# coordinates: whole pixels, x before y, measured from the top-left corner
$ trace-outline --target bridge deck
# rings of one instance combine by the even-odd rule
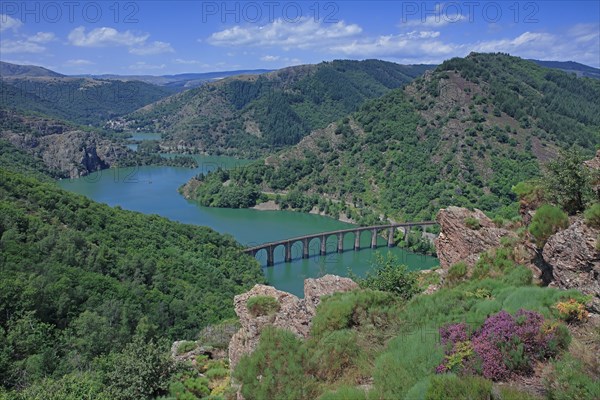
[[[392,224],[362,227],[358,227],[333,231],[319,233],[306,235],[278,241],[270,242],[244,249],[243,252],[251,254],[260,250],[268,248],[272,246],[277,246],[304,240],[309,239],[319,238],[324,236],[328,237],[332,235],[342,234],[354,232],[362,232],[376,229],[379,230],[402,227],[429,226],[437,225],[437,222],[433,221],[425,221],[423,222],[413,222]]]

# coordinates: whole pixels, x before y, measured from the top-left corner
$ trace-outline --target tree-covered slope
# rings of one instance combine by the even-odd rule
[[[322,128],[339,118],[358,109],[366,100],[378,97],[393,89],[402,86],[432,67],[424,65],[407,66],[375,60],[357,61],[337,61],[292,67],[257,76],[242,76],[229,78],[172,96],[128,115],[125,119],[127,127],[155,131],[166,131],[166,142],[174,148],[185,148],[191,151],[224,152],[253,155],[295,144],[314,129]]]
[[[187,194],[205,205],[217,205],[227,193],[227,187],[243,187],[249,190],[280,191],[283,205],[308,210],[315,206],[333,215],[344,212],[362,222],[369,223],[382,214],[398,219],[431,219],[440,207],[451,205],[474,206],[487,211],[499,212],[515,200],[511,187],[520,181],[539,175],[541,163],[553,157],[558,147],[580,146],[590,152],[600,140],[600,81],[545,68],[528,61],[502,54],[473,54],[468,57],[450,60],[408,86],[366,103],[358,111],[328,127],[314,132],[293,148],[243,168],[202,177]]]
[[[0,108],[15,109],[21,111],[41,113],[56,118],[70,121],[82,125],[103,126],[107,120],[127,114],[143,106],[156,101],[173,93],[173,90],[139,81],[119,81],[49,76],[38,77],[34,76],[3,77],[0,81]]]
[[[120,352],[136,338],[146,341],[168,339],[194,338],[202,327],[234,315],[232,297],[264,279],[260,267],[252,257],[241,254],[239,245],[230,237],[221,235],[207,228],[180,224],[157,216],[149,216],[103,205],[59,189],[52,183],[44,183],[35,178],[14,172],[32,170],[37,174],[43,173],[43,168],[29,156],[2,144],[0,180],[0,397],[3,388],[21,389],[48,377],[59,378],[65,374],[98,371],[107,366],[107,360],[98,362],[100,356]],[[109,378],[135,380],[137,372],[129,369],[128,376]],[[146,359],[132,360],[130,348],[127,363],[148,363]],[[143,357],[143,344],[136,356]],[[143,368],[159,368],[149,363]]]

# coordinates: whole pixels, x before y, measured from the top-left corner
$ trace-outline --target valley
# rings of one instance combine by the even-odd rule
[[[398,34],[383,26],[367,31],[351,19],[369,20],[370,11],[350,1],[352,18],[325,22],[289,17],[259,23],[225,23],[233,8],[222,14],[202,3],[209,13],[183,15],[159,2],[112,4],[97,27],[88,15],[84,25],[70,27],[18,18],[9,8],[0,8],[0,400],[595,400],[600,398],[600,65],[593,60],[600,37],[578,16],[578,23],[562,34],[526,31],[511,40],[497,35],[516,28],[467,22],[464,17],[393,22]],[[449,43],[445,32],[457,29],[477,36],[478,42]],[[125,28],[117,22],[139,21]]]

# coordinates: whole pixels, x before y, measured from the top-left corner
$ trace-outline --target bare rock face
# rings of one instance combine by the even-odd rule
[[[544,247],[542,254],[544,261],[551,266],[556,286],[565,289],[576,289],[585,294],[594,296],[591,303],[591,310],[600,314],[600,253],[596,248],[596,243],[600,230],[588,227],[582,219],[578,219],[566,229],[558,232],[549,238]]]
[[[496,226],[483,212],[477,209],[471,211],[465,208],[451,206],[440,210],[436,218],[441,230],[435,244],[441,267],[446,270],[452,265],[461,261],[472,267],[478,260],[481,253],[500,245],[500,239],[505,236],[515,236],[514,232]],[[465,221],[469,219],[477,220],[478,224],[468,226]]]
[[[238,332],[234,334],[229,344],[229,357],[231,370],[235,367],[243,355],[251,353],[258,344],[262,330],[268,325],[287,330],[302,338],[308,337],[313,317],[321,296],[355,289],[359,286],[350,279],[331,275],[327,275],[317,279],[306,279],[304,287],[305,299],[300,299],[296,296],[266,285],[255,285],[250,291],[234,297],[234,304],[236,313],[240,319],[241,327]],[[273,315],[252,316],[248,310],[247,305],[248,300],[256,296],[269,296],[275,298],[280,306],[279,310]]]

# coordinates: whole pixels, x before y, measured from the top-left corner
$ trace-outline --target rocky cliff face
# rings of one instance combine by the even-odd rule
[[[440,233],[435,242],[437,254],[442,268],[447,269],[452,265],[459,262],[464,262],[471,267],[478,261],[480,254],[488,250],[499,246],[501,238],[507,236],[516,236],[513,232],[498,227],[481,211],[477,209],[471,211],[464,208],[452,206],[439,211],[436,219],[440,226]]]
[[[326,275],[317,279],[306,279],[304,283],[304,299],[300,299],[292,294],[278,290],[270,286],[262,285],[256,285],[249,291],[234,298],[235,311],[240,319],[241,327],[237,333],[233,336],[229,344],[229,354],[230,366],[233,370],[243,355],[251,353],[258,344],[261,333],[265,326],[269,325],[288,330],[300,337],[305,338],[309,335],[312,319],[322,296],[338,292],[344,292],[358,288],[357,284],[350,279],[332,275]],[[276,314],[254,316],[250,314],[247,305],[248,300],[256,296],[269,296],[275,298],[280,306]]]
[[[2,110],[0,117],[5,118],[13,128],[6,128],[0,129],[0,138],[5,139],[15,146],[43,160],[47,167],[62,177],[76,178],[101,169],[108,168],[118,160],[127,158],[127,149],[104,138],[96,133],[77,130],[68,124],[50,119],[38,117],[27,117]]]
[[[580,217],[566,229],[561,231],[550,237],[544,246],[542,253],[544,261],[551,266],[555,285],[565,289],[576,289],[585,294],[593,296],[590,307],[593,312],[600,313],[600,252],[596,249],[598,237],[600,230],[588,227]]]

